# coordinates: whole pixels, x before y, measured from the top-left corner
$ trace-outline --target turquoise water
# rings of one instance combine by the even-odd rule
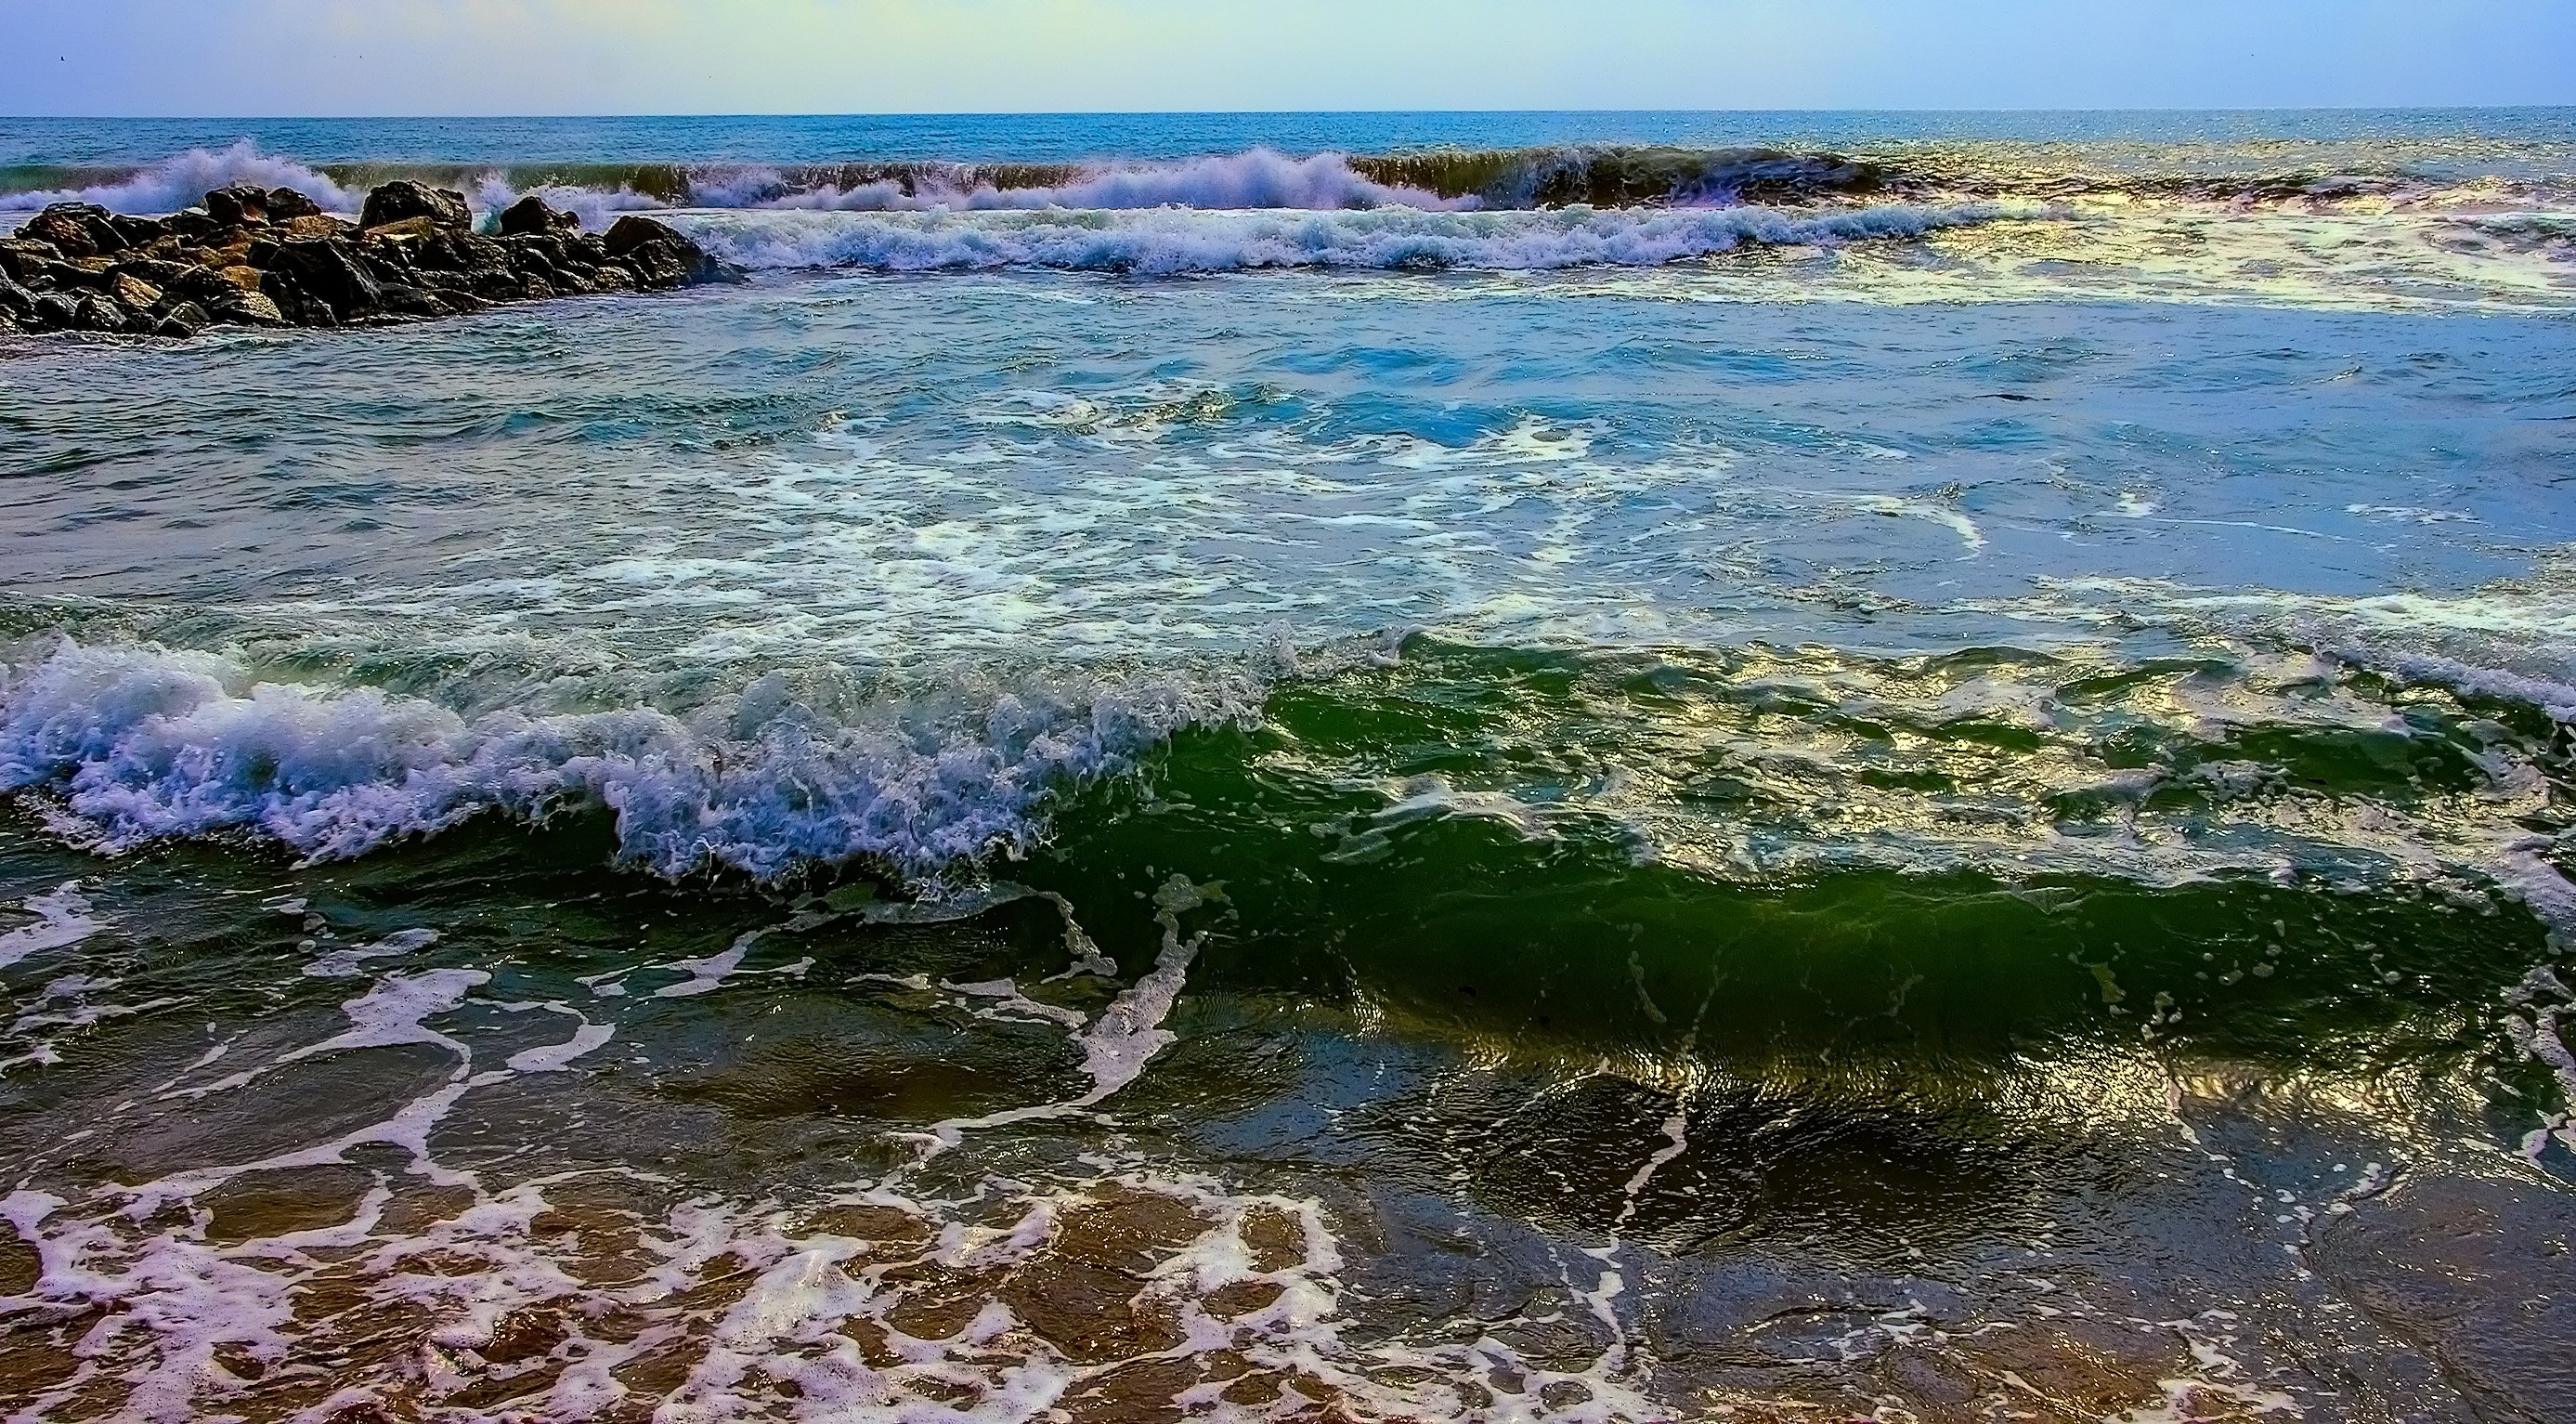
[[[19,1247],[0,1249],[0,1390],[25,1416],[845,1419],[2535,1418],[2561,1410],[2567,1318],[2570,721],[2576,721],[2576,365],[2566,112],[2307,115],[1527,115],[244,123],[0,121],[11,186],[160,212],[230,175],[334,194],[393,170],[452,176],[484,204],[533,187],[592,216],[648,207],[756,273],[745,287],[525,305],[398,331],[0,340],[0,784],[0,987],[0,1135]]]

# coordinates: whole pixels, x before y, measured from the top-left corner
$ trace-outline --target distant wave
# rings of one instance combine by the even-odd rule
[[[118,211],[160,213],[195,204],[208,189],[239,183],[295,188],[336,211],[354,211],[372,184],[403,176],[459,188],[492,209],[531,191],[590,214],[644,208],[780,208],[864,211],[1199,208],[1337,211],[1397,206],[1429,211],[1566,206],[1715,205],[1877,190],[1884,180],[1878,168],[1830,155],[1799,155],[1764,149],[1637,149],[1612,147],[1440,152],[1386,156],[1292,155],[1265,148],[1165,162],[973,165],[930,161],[824,165],[547,164],[543,165],[304,165],[260,152],[246,140],[222,151],[193,150],[141,169],[0,169],[0,209],[25,211],[59,201],[89,201]]]
[[[1930,206],[1992,200],[2065,201],[2114,196],[2141,201],[2263,205],[2330,204],[2352,200],[2443,206],[2454,196],[2472,210],[2496,202],[2576,200],[2566,182],[2444,179],[2408,171],[2150,172],[2095,173],[2058,166],[2044,153],[1922,152],[1894,161],[1758,147],[1709,148],[1605,145],[1380,154],[1289,154],[1265,148],[1162,162],[968,164],[930,160],[827,164],[658,163],[430,164],[303,164],[261,152],[246,140],[221,151],[193,150],[141,168],[0,168],[0,211],[29,211],[57,201],[86,201],[124,212],[163,213],[194,204],[211,188],[241,183],[294,188],[335,211],[354,212],[370,186],[399,177],[463,190],[487,214],[533,192],[596,223],[623,211],[675,209],[794,209],[881,213],[1050,209],[1116,211],[1167,208],[1340,212],[1398,208],[1421,211],[1728,208],[1745,205],[1847,207],[1875,201]]]
[[[1818,245],[1909,236],[2021,214],[2021,210],[1981,204],[1943,207],[1893,205],[1809,215],[1764,208],[1576,210],[1553,212],[1429,212],[1399,208],[1337,213],[1155,212],[1093,214],[702,212],[680,221],[708,249],[745,267],[773,269],[855,267],[889,272],[1034,267],[1163,275],[1271,268],[1419,269],[1545,269],[1595,265],[1650,266],[1757,245]]]

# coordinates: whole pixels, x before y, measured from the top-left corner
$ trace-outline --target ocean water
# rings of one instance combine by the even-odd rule
[[[0,339],[0,1220],[0,1410],[36,1420],[2549,1420],[2576,1399],[2576,1053],[2576,764],[2576,112],[1333,115],[254,122],[0,120],[0,210],[74,197],[158,213],[235,178],[296,186],[339,208],[391,174],[665,218],[755,273],[746,286],[516,306],[402,330]]]

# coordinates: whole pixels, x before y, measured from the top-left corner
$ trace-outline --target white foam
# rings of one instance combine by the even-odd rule
[[[1338,210],[1398,206],[1435,211],[1474,208],[1475,198],[1449,199],[1427,190],[1378,183],[1361,175],[1337,152],[1294,157],[1266,147],[1168,162],[1103,165],[1063,185],[998,188],[986,182],[964,187],[917,181],[909,193],[893,181],[792,191],[775,170],[753,169],[720,177],[701,177],[691,184],[691,202],[707,207],[879,212],[966,210],[1128,210],[1157,208]]]
[[[90,902],[80,893],[78,880],[72,880],[47,893],[30,897],[21,903],[24,910],[39,917],[39,923],[0,935],[0,968],[11,966],[37,953],[68,947],[83,941],[106,927],[106,921],[92,916]]]
[[[753,268],[853,267],[896,272],[1037,267],[1163,275],[1273,268],[1399,269],[1404,268],[1541,269],[1599,265],[1654,266],[1754,245],[1824,245],[1907,236],[2027,212],[1979,204],[1938,207],[1891,205],[1808,216],[1761,208],[1436,212],[1404,207],[1303,213],[1205,210],[873,213],[702,211],[682,219],[692,236],[723,258]]]
[[[991,703],[950,709],[947,719],[840,727],[796,706],[703,730],[643,707],[541,716],[502,711],[470,721],[433,703],[367,688],[263,681],[230,657],[147,645],[91,648],[66,640],[0,681],[0,790],[40,789],[59,799],[53,824],[103,853],[119,853],[158,839],[248,828],[299,850],[311,863],[357,855],[402,837],[435,833],[488,810],[536,822],[567,808],[598,805],[614,813],[623,856],[667,875],[718,864],[768,878],[800,862],[872,857],[923,874],[959,858],[1023,848],[1037,832],[1037,805],[1060,781],[1113,771],[1184,724],[1250,715],[1243,688],[1151,684],[1128,689],[998,692]]]
[[[362,207],[364,193],[342,187],[311,167],[263,154],[247,139],[221,151],[192,149],[149,166],[127,178],[77,189],[0,192],[0,211],[31,211],[58,202],[86,202],[127,214],[169,214],[199,203],[207,191],[243,183],[266,189],[287,188],[303,194],[331,212],[355,213]]]
[[[308,963],[302,971],[305,976],[320,978],[343,978],[356,977],[365,972],[364,963],[375,959],[399,957],[435,942],[439,936],[436,930],[421,928],[398,931],[382,939],[365,945],[335,949]]]

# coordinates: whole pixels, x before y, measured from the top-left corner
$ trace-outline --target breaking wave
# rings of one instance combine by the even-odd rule
[[[2041,213],[1987,204],[1936,207],[1898,205],[1806,216],[1768,208],[1428,213],[1399,207],[1341,213],[1284,214],[1156,211],[1131,214],[976,214],[702,213],[687,222],[692,236],[725,259],[753,269],[851,267],[890,272],[1033,267],[1159,275],[1284,268],[1389,269],[1547,269],[1597,265],[1653,266],[1747,246],[1816,245],[1917,236],[1933,230]]]
[[[1143,686],[1003,689],[945,706],[891,707],[857,725],[836,722],[800,703],[777,673],[688,718],[643,706],[547,715],[502,711],[469,719],[434,702],[369,688],[266,680],[234,657],[147,645],[87,646],[67,639],[0,677],[0,791],[35,792],[58,834],[108,854],[160,840],[237,832],[273,839],[315,862],[353,857],[406,837],[434,834],[487,811],[531,822],[589,807],[613,812],[621,858],[668,877],[719,868],[772,879],[803,863],[861,860],[924,876],[958,860],[1024,850],[1039,832],[1038,805],[1061,782],[1114,771],[1182,726],[1245,716],[1258,704],[1244,687]]]

